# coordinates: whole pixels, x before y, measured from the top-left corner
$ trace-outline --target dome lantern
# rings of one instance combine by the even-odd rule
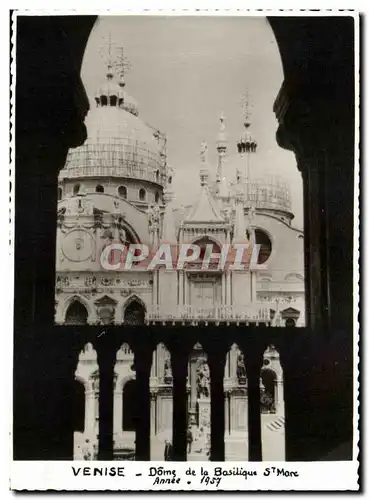
[[[107,70],[105,82],[97,89],[95,96],[95,100],[98,107],[106,107],[104,106],[116,107],[120,106],[124,99],[124,92],[120,85],[115,81],[112,67],[109,63]]]

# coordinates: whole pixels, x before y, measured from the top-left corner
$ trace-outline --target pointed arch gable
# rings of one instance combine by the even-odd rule
[[[141,325],[145,324],[147,307],[142,298],[135,294],[127,298],[123,306],[122,315],[122,322],[128,324],[137,325]],[[138,306],[136,311],[132,308],[131,312],[130,309],[136,303]],[[130,315],[130,318],[127,317]]]
[[[146,313],[147,308],[145,303],[141,297],[136,294],[132,294],[134,295],[130,295],[124,303],[123,306],[123,316],[124,318],[124,314],[128,306],[135,302],[139,303],[143,308]]]
[[[88,324],[90,322],[93,315],[93,310],[92,305],[88,300],[87,298],[80,294],[75,294],[67,298],[61,306],[61,317],[63,322],[65,322],[66,316],[68,309],[74,302],[78,302],[86,308],[87,312],[87,320]]]

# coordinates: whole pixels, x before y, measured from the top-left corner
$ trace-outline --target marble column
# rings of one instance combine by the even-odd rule
[[[157,394],[155,393],[150,393],[150,406],[151,404],[150,413],[150,426],[151,432],[150,431],[151,440],[157,433]]]
[[[122,426],[123,396],[122,389],[120,386],[120,389],[115,389],[114,394],[114,402],[113,425],[113,432],[114,436],[118,436],[122,434]]]
[[[196,407],[197,396],[196,375],[196,359],[191,358],[190,365],[191,374],[190,377],[190,382],[191,386],[190,393],[190,411],[194,413],[195,413]]]
[[[153,282],[152,287],[152,295],[153,305],[155,305],[158,303],[157,284],[158,286],[157,280],[158,282],[158,273],[155,269],[152,273],[152,278]]]
[[[84,433],[89,436],[93,437],[95,433],[96,412],[95,403],[95,394],[91,386],[91,384],[87,384],[85,392],[85,424]]]
[[[185,285],[185,303],[186,305],[190,305],[191,301],[190,297],[190,293],[191,283],[189,277],[185,273],[184,277]]]
[[[184,301],[184,289],[183,291],[184,285],[184,275],[183,271],[178,271],[178,303],[179,305],[183,305]]]
[[[232,304],[231,291],[231,272],[229,271],[227,271],[226,276],[226,303],[227,305],[231,305]]]
[[[226,274],[224,271],[221,276],[221,304],[224,305],[226,304]]]
[[[283,380],[278,380],[276,383],[276,410],[278,415],[284,415],[284,387]]]
[[[225,417],[225,434],[230,434],[230,430],[229,413],[229,394],[227,391],[224,395],[224,399]]]
[[[256,289],[257,283],[256,276],[256,272],[252,271],[251,272],[251,300],[254,304],[256,302],[257,298],[257,293]]]

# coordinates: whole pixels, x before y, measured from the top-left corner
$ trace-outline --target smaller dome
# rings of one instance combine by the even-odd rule
[[[117,106],[122,101],[124,96],[124,92],[122,88],[114,80],[111,66],[108,66],[105,82],[98,88],[95,94],[95,100],[98,106]]]
[[[240,139],[237,144],[237,148],[239,153],[251,152],[255,152],[257,148],[257,142],[254,137],[251,131],[250,127],[250,123],[246,122],[244,123],[245,129]]]
[[[138,117],[138,104],[136,100],[125,92],[124,88],[125,86],[125,81],[123,75],[120,76],[119,83],[114,79],[113,74],[112,67],[108,66],[105,82],[98,88],[95,94],[95,99],[97,106],[102,107],[102,106],[119,107],[132,114]]]

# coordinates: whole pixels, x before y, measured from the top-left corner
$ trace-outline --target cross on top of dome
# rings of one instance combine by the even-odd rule
[[[251,124],[251,117],[252,117],[250,101],[249,96],[249,92],[248,88],[246,88],[244,96],[242,97],[241,104],[243,112],[244,124],[244,125],[247,129]]]
[[[102,43],[99,50],[100,55],[104,61],[107,66],[111,68],[119,78],[119,82],[124,82],[124,78],[126,73],[131,67],[131,63],[125,55],[124,51],[124,47],[116,44],[112,39],[111,33],[109,32],[108,36],[102,38]]]

